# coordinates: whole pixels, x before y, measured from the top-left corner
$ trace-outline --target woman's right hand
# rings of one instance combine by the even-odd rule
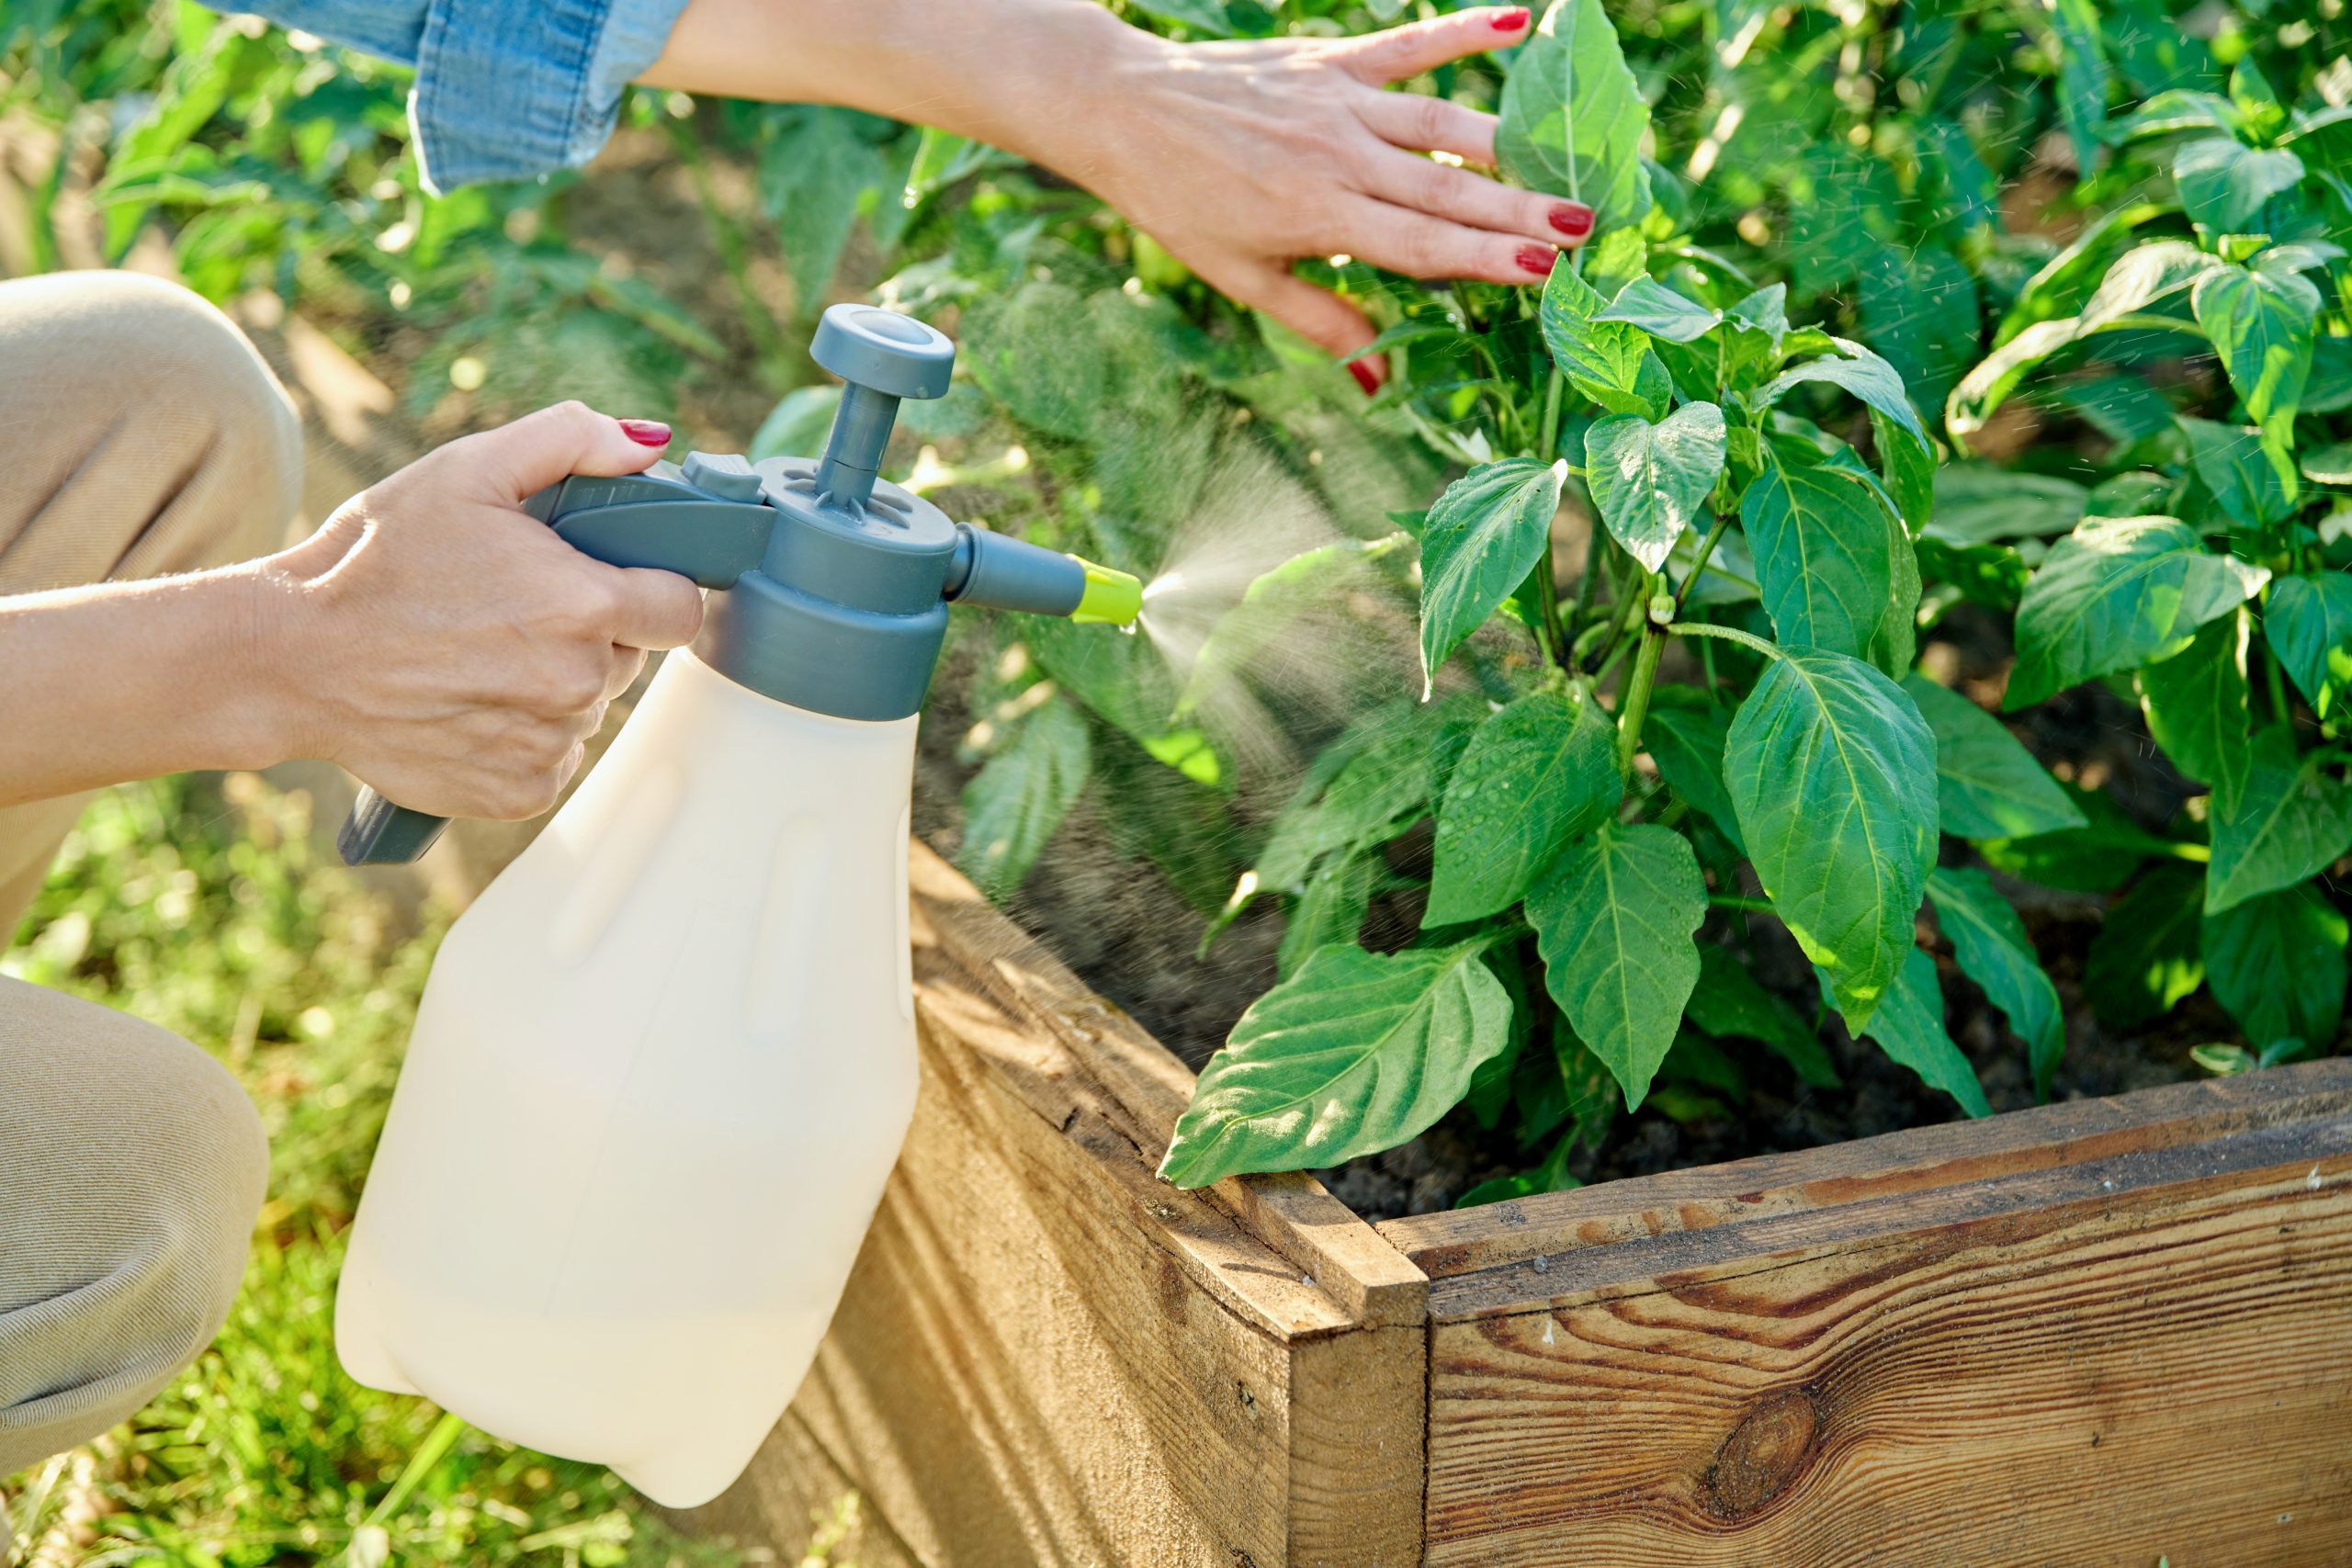
[[[571,401],[445,446],[350,499],[307,541],[252,566],[266,585],[259,651],[281,681],[289,754],[332,759],[397,804],[438,816],[520,819],[547,811],[577,769],[610,701],[631,685],[649,649],[680,647],[697,635],[703,612],[699,589],[675,573],[606,566],[572,548],[521,508],[525,499],[569,475],[624,476],[650,467],[669,440],[666,425],[613,419]]]

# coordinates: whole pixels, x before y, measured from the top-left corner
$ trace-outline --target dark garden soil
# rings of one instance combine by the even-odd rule
[[[1206,964],[1194,956],[1204,925],[1146,863],[1119,859],[1099,822],[1081,808],[1046,852],[1008,912],[1195,1068],[1217,1048],[1242,1009],[1272,984],[1281,919],[1261,908],[1221,939]],[[1726,1043],[1747,1077],[1744,1104],[1723,1093],[1683,1097],[1679,1120],[1651,1105],[1620,1121],[1598,1151],[1578,1151],[1569,1169],[1586,1183],[1797,1149],[1953,1119],[1954,1104],[1866,1043],[1854,1043],[1833,1013],[1821,1028],[1845,1087],[1811,1089],[1769,1053]],[[1995,882],[2017,903],[2064,1004],[2067,1043],[2052,1098],[2101,1097],[2197,1076],[2190,1047],[2235,1036],[2235,1027],[2202,990],[2145,1029],[2123,1033],[2104,1029],[2083,998],[2085,957],[2104,917],[2108,896],[2053,890],[1996,874]],[[2013,731],[2064,780],[2107,789],[2143,827],[2160,831],[2190,793],[2153,746],[2134,704],[2097,683],[2064,694],[2012,723]],[[1491,1132],[1460,1110],[1418,1140],[1317,1175],[1356,1211],[1373,1220],[1445,1209],[1476,1183],[1527,1168],[1542,1158],[1549,1143],[1521,1150],[1509,1121]],[[2023,1047],[1979,989],[1953,967],[1949,946],[1922,918],[1946,992],[1948,1031],[1973,1061],[1996,1111],[2035,1103]],[[916,830],[951,856],[956,844],[956,795],[972,770],[955,754],[970,718],[961,699],[969,673],[950,664],[926,713],[915,800]],[[1996,706],[2011,653],[1998,618],[1962,605],[1938,625],[1922,662],[1984,705]],[[1747,952],[1759,978],[1811,1018],[1820,1008],[1810,967],[1785,930],[1769,917],[1716,910],[1700,935]],[[1375,909],[1367,937],[1409,937],[1416,912]]]

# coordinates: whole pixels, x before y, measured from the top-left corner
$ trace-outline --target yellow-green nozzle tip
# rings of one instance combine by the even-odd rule
[[[1138,618],[1142,606],[1142,583],[1137,577],[1073,557],[1084,570],[1086,584],[1080,603],[1069,617],[1074,623],[1129,626]]]

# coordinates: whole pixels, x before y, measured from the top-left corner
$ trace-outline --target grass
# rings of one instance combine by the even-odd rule
[[[447,912],[431,906],[413,916],[315,852],[308,795],[277,791],[254,775],[161,780],[104,794],[77,828],[0,971],[136,1013],[200,1043],[230,1066],[261,1110],[273,1141],[272,1194],[259,1220],[242,1295],[216,1344],[132,1420],[88,1447],[0,1482],[0,1568],[153,1563],[209,1568],[254,1565],[440,1563],[573,1568],[735,1568],[776,1558],[688,1540],[664,1525],[610,1472],[522,1450],[466,1427],[424,1401],[366,1391],[344,1376],[332,1349],[332,1304],[344,1237],[390,1094],[396,1065]],[[831,1547],[848,1500],[823,1518],[803,1568],[855,1568]]]

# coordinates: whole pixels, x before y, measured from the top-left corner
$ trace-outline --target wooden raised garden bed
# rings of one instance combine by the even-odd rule
[[[797,1548],[812,1510],[852,1486],[864,1495],[862,1567],[1406,1568],[1406,1564],[1648,1568],[2098,1564],[2191,1567],[2352,1563],[2352,1061],[2332,1061],[1998,1116],[1442,1214],[1368,1224],[1306,1177],[1242,1179],[1184,1194],[1152,1174],[1191,1085],[1189,1070],[917,847],[912,864],[923,1087],[912,1133],[817,1366],[750,1475],[702,1519]]]

